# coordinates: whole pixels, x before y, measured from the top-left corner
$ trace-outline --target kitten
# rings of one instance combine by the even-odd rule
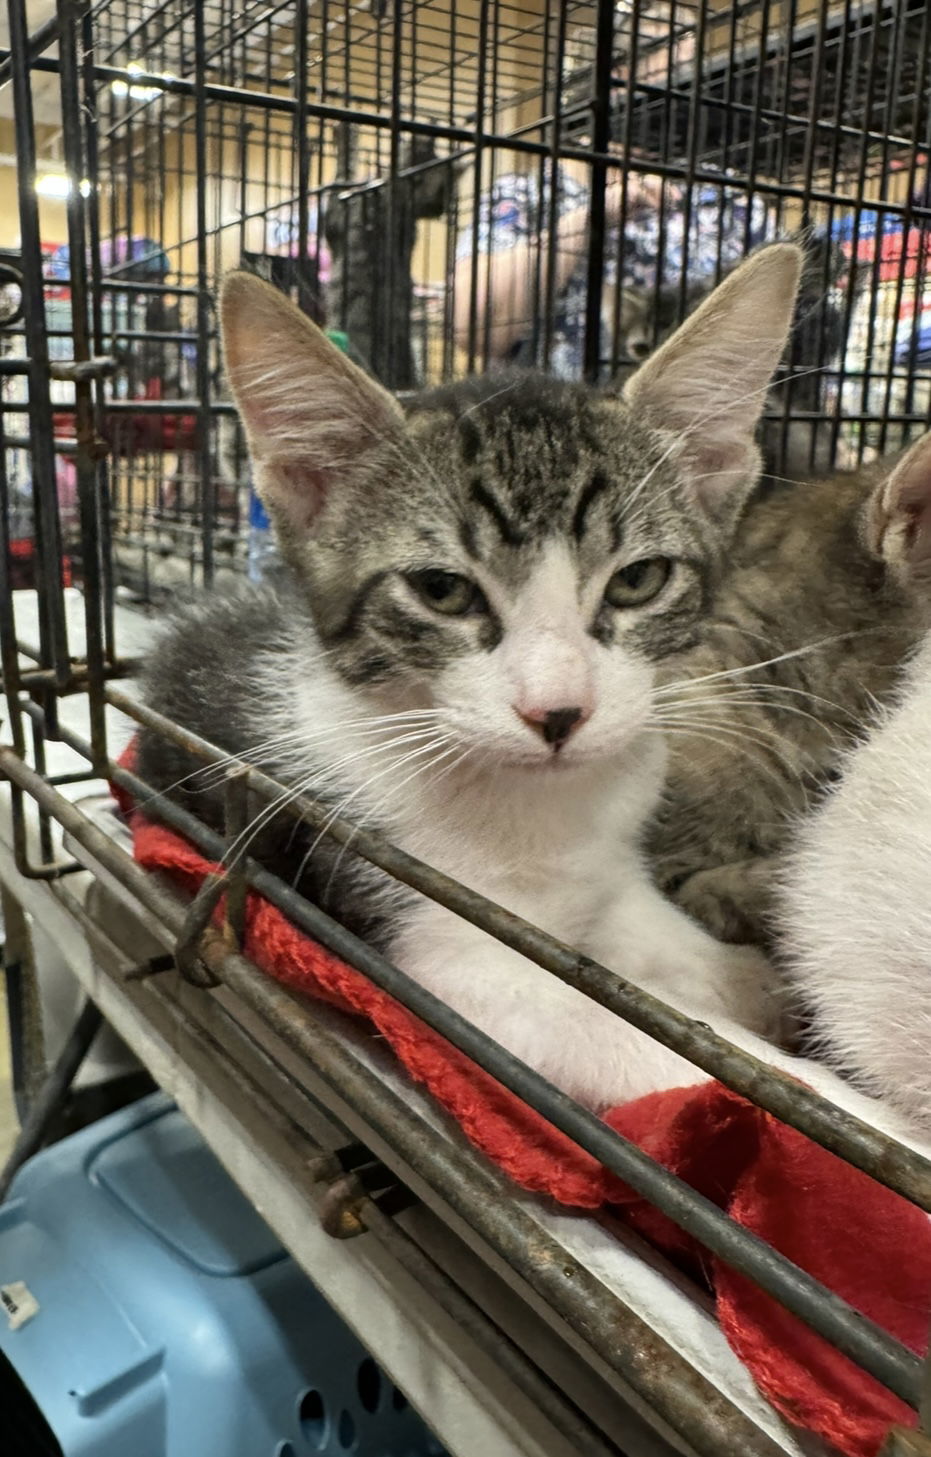
[[[291,582],[206,602],[186,612],[167,632],[148,671],[147,700],[174,720],[264,767],[293,789],[306,788],[502,905],[695,1014],[766,1026],[765,963],[756,951],[719,945],[652,887],[639,842],[664,780],[664,737],[654,724],[656,669],[697,640],[741,507],[760,470],[754,433],[770,374],[784,349],[799,269],[798,249],[776,244],[748,260],[626,386],[623,398],[535,375],[468,382],[425,395],[404,416],[393,399],[327,342],[280,294],[248,274],[232,274],[222,293],[222,315],[227,371],[247,431],[258,487],[275,521]],[[253,853],[571,1096],[596,1109],[695,1078],[690,1065],[493,939],[279,815],[254,839]],[[183,751],[144,732],[139,763],[144,777],[219,824],[219,798]]]
[[[619,368],[616,382],[625,379],[632,373],[632,367],[644,361],[653,351],[655,346],[665,341],[678,326],[683,315],[681,292],[676,286],[661,285],[659,289],[627,286],[620,288],[619,317],[619,351],[624,362]],[[688,282],[684,314],[689,314],[709,295],[712,285],[701,279]]]
[[[931,907],[928,885],[931,874],[931,642],[928,638],[909,667],[904,686],[866,741],[846,759],[839,784],[800,832],[801,844],[789,861],[779,905],[780,944],[790,984],[813,1018],[812,1041],[829,1065],[854,1076],[865,1090],[882,1096],[931,1133]],[[931,436],[926,436],[899,467],[915,494],[916,512],[906,528],[923,546],[926,569],[931,566]]]
[[[827,420],[794,418],[805,415],[816,417],[825,412],[824,385],[826,370],[845,353],[848,310],[846,293],[849,286],[856,298],[866,280],[862,270],[847,284],[850,265],[841,248],[826,239],[802,233],[798,238],[804,260],[788,359],[782,361],[762,424],[760,440],[764,463],[764,482],[774,485],[855,468],[856,459],[842,438],[835,441],[831,424]],[[620,290],[619,343],[624,362],[619,366],[618,379],[623,379],[674,331],[683,314],[683,297],[679,285],[662,285],[659,289],[626,287]],[[713,279],[698,278],[687,281],[684,305],[684,314],[690,314],[711,293]]]
[[[898,683],[903,662],[931,622],[931,600],[923,581],[931,556],[927,535],[911,528],[915,517],[931,507],[931,470],[916,471],[912,451],[898,464],[879,461],[855,475],[802,484],[751,501],[734,540],[729,571],[709,616],[702,643],[662,666],[667,681],[665,711],[671,750],[665,801],[649,840],[660,885],[723,940],[766,942],[780,855],[786,849],[799,816],[817,804],[843,756],[872,719],[876,702],[888,701]]]

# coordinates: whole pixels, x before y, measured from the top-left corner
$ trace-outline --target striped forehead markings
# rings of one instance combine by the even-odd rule
[[[524,546],[528,539],[527,532],[521,528],[507,512],[495,495],[480,478],[474,478],[470,484],[469,492],[471,500],[487,514],[496,528],[504,544],[516,548]]]

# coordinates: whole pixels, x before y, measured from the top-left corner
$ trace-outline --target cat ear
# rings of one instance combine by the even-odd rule
[[[906,451],[885,479],[874,491],[867,504],[865,523],[868,546],[875,554],[884,558],[891,569],[902,575],[931,577],[931,431]]]
[[[754,434],[766,402],[767,387],[786,347],[802,265],[802,251],[794,244],[773,244],[757,252],[740,265],[630,378],[622,397],[651,424],[682,439],[678,460],[685,466],[697,499],[714,516],[732,515],[759,474],[761,460]]]
[[[228,274],[220,294],[221,331],[227,376],[244,426],[255,471],[257,489],[280,528],[298,537],[310,530],[329,490],[364,481],[383,466],[386,450],[404,418],[394,399],[346,358],[324,334],[274,286],[245,271]]]

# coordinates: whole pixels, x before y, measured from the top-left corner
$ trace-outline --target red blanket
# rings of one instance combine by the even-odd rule
[[[265,972],[295,990],[365,1016],[389,1042],[406,1067],[456,1119],[470,1140],[523,1187],[579,1208],[620,1208],[634,1229],[714,1288],[721,1327],[767,1398],[789,1421],[820,1436],[851,1457],[874,1457],[891,1424],[914,1425],[913,1412],[749,1282],[717,1261],[490,1077],[373,984],[294,928],[276,909],[254,894],[249,901],[245,951]],[[925,1352],[931,1309],[931,1225],[924,1213],[717,1083],[654,1094],[610,1113],[608,1123],[915,1351]],[[166,872],[191,892],[212,868],[184,839],[134,814],[135,856],[144,866]]]

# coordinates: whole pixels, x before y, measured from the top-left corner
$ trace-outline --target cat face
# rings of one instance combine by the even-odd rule
[[[794,247],[768,248],[736,273],[632,379],[621,398],[531,374],[476,380],[423,396],[404,417],[391,398],[356,369],[277,293],[246,275],[232,275],[223,294],[224,337],[230,379],[245,423],[260,489],[275,519],[284,550],[304,585],[321,642],[342,679],[384,709],[428,708],[472,753],[517,766],[567,768],[622,753],[648,724],[655,664],[695,641],[738,511],[760,468],[753,433],[791,318],[799,255]]]
[[[416,702],[441,709],[451,728],[475,749],[519,762],[580,761],[621,746],[648,715],[653,663],[688,644],[699,626],[717,557],[717,533],[705,514],[690,511],[676,470],[656,437],[631,419],[625,406],[539,376],[521,375],[443,391],[418,402],[402,430],[403,474],[386,463],[377,489],[368,489],[365,506],[335,493],[322,508],[317,529],[301,549],[301,561],[320,636],[346,678],[405,708]]]

